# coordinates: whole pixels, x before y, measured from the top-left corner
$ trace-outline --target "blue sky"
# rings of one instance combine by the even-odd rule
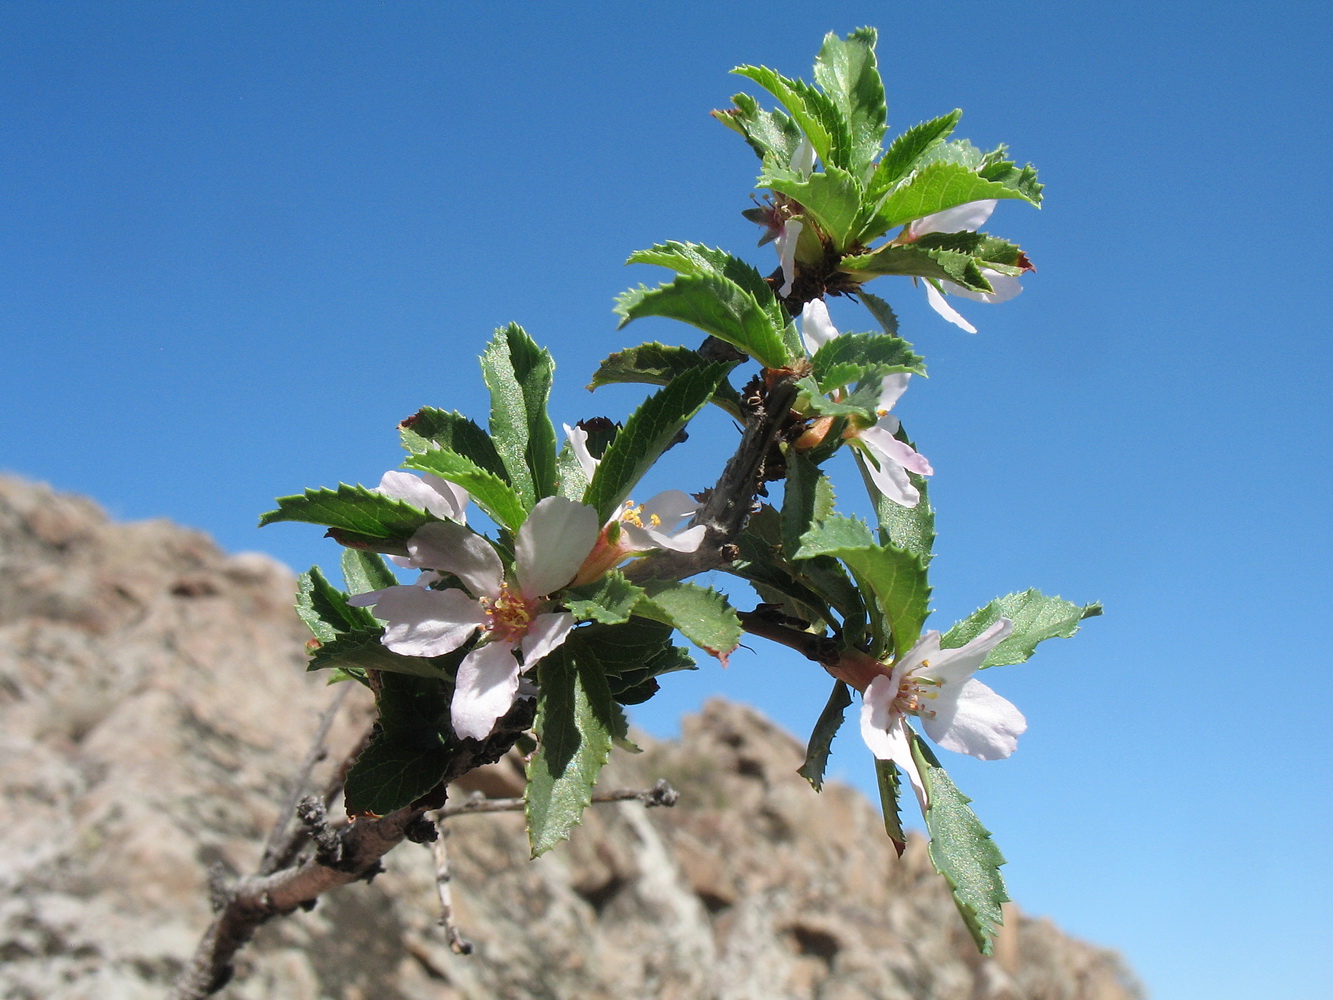
[[[1020,11],[979,4],[487,4],[476,13],[425,3],[10,4],[0,6],[0,302],[7,362],[0,374],[0,468],[95,497],[118,518],[165,517],[209,531],[229,550],[266,550],[298,569],[338,557],[316,528],[254,525],[274,496],[341,481],[372,483],[400,460],[394,424],[424,403],[486,414],[475,356],[494,327],[517,320],[557,356],[556,418],[626,414],[639,398],[629,389],[582,389],[601,356],[646,337],[695,344],[692,328],[649,320],[617,333],[609,305],[619,290],[663,275],[621,265],[628,252],[671,237],[723,246],[768,270],[774,259],[741,216],[758,164],[741,140],[706,116],[746,83],[725,71],[746,61],[805,76],[824,32],[877,25],[894,131],[962,106],[960,134],[1036,163],[1048,188],[1044,210],[1002,203],[989,230],[1022,243],[1039,269],[1004,306],[962,305],[982,332],[974,338],[938,320],[908,283],[877,282],[931,368],[897,408],[936,470],[931,496],[939,510],[934,623],[941,628],[997,594],[1030,586],[1107,607],[1075,640],[1047,643],[1033,660],[988,676],[1030,719],[1016,756],[1004,762],[945,761],[1011,861],[1005,872],[1022,907],[1125,954],[1158,999],[1326,996],[1325,901],[1330,891],[1329,578],[1330,353],[1322,308],[1324,211],[1329,202],[1329,13],[1321,5],[1028,4]],[[804,738],[828,690],[809,664],[756,641],[730,665],[674,678],[638,722],[659,735],[715,691],[757,705]],[[715,477],[726,420],[709,415],[661,481],[697,490]],[[869,757],[850,728],[839,740],[835,770],[868,788]],[[849,306],[833,313],[843,327],[869,327]]]

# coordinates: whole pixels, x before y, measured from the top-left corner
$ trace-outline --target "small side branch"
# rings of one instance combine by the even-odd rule
[[[627,789],[595,794],[591,798],[593,804],[637,800],[647,808],[675,806],[680,794],[664,779],[659,779],[651,788],[640,790]],[[441,820],[463,815],[519,811],[524,808],[525,802],[524,798],[484,798],[476,797],[449,805],[438,811]]]

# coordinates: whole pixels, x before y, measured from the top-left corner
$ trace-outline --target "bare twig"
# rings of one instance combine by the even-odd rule
[[[595,794],[590,798],[593,804],[637,800],[647,808],[675,806],[680,794],[664,779],[659,779],[651,788],[640,790],[627,789]],[[488,798],[474,797],[445,807],[438,812],[441,820],[463,815],[512,811],[521,811],[525,805],[524,798]]]
[[[454,919],[451,886],[452,875],[448,858],[447,843],[449,832],[444,824],[445,814],[443,810],[435,810],[426,816],[435,826],[437,835],[431,844],[432,854],[435,864],[436,884],[440,907],[440,917],[438,922],[444,929],[451,951],[460,955],[470,955],[474,945],[463,936]]]

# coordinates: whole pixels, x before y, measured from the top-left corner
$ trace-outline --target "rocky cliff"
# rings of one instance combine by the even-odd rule
[[[978,957],[919,840],[896,859],[873,806],[849,788],[828,786],[819,800],[795,771],[802,757],[798,742],[749,709],[716,701],[685,723],[681,745],[648,743],[641,756],[618,755],[604,777],[605,787],[645,787],[664,776],[682,793],[675,809],[646,810],[634,802],[596,806],[571,843],[529,863],[520,815],[463,815],[448,822],[456,922],[476,947],[469,957],[452,953],[439,927],[434,859],[424,847],[406,843],[388,857],[385,875],[332,893],[313,910],[262,927],[223,997],[454,1000],[564,998],[911,1000],[1126,1000],[1140,993],[1117,956],[1012,911],[993,960]],[[117,999],[162,996],[209,921],[207,869],[250,872],[332,692],[304,670],[304,631],[291,611],[292,574],[264,556],[223,554],[203,535],[163,522],[112,524],[91,501],[0,478],[0,792],[6,807],[0,855],[0,997]],[[369,716],[365,702],[351,699],[331,733],[332,759],[352,746]],[[471,787],[491,795],[519,794],[522,772],[508,760],[472,778]]]

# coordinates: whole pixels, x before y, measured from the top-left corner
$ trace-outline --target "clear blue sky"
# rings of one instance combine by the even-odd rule
[[[494,326],[517,320],[557,355],[556,417],[623,416],[637,399],[632,391],[581,389],[601,355],[648,336],[695,344],[692,328],[647,322],[616,332],[611,297],[659,272],[621,266],[627,252],[670,237],[721,245],[768,268],[774,259],[741,216],[758,164],[741,140],[706,116],[745,83],[725,71],[748,61],[804,76],[825,31],[877,25],[894,129],[962,106],[960,134],[1035,162],[1048,186],[1044,210],[1002,203],[989,229],[1023,244],[1038,268],[1020,299],[998,307],[962,304],[982,332],[973,338],[936,318],[908,283],[878,282],[931,367],[898,408],[934,467],[940,534],[933,576],[939,627],[1000,593],[1033,586],[1108,609],[1079,635],[986,679],[1025,711],[1031,727],[1008,762],[946,761],[1011,860],[1005,872],[1022,907],[1125,954],[1159,1000],[1326,997],[1330,827],[1330,446],[1330,360],[1323,247],[1329,203],[1330,10],[1318,4],[842,4],[10,3],[0,6],[0,338],[0,468],[98,498],[118,518],[166,517],[210,531],[228,550],[264,549],[298,569],[338,556],[314,527],[254,525],[274,496],[343,480],[372,482],[400,460],[394,424],[424,403],[486,414],[474,357]],[[806,663],[754,641],[755,652],[673,679],[639,723],[662,734],[713,691],[756,704],[804,738],[828,686]],[[669,472],[687,490],[711,482],[726,421],[710,416]],[[851,781],[870,784],[868,753],[848,729],[834,766]]]

